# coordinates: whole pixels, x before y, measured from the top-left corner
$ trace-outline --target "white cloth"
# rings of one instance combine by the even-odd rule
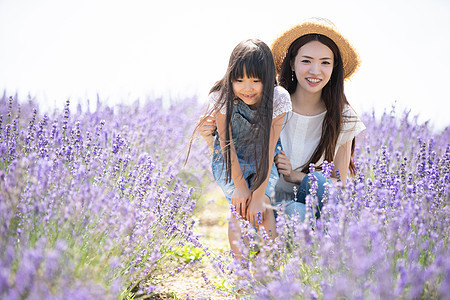
[[[282,114],[288,112],[292,111],[292,106],[289,93],[283,87],[279,86],[274,86],[273,105],[273,119]],[[219,92],[215,92],[208,95],[208,103],[214,106],[219,104],[219,96],[220,96]],[[226,114],[226,107],[225,104],[220,110],[221,114]]]
[[[303,116],[292,111],[286,114],[284,124],[280,136],[283,149],[290,160],[293,169],[300,167],[308,162],[318,145],[321,137],[322,129],[322,125],[326,112],[313,116]],[[346,105],[343,111],[344,120],[341,131],[338,138],[335,154],[338,152],[339,147],[352,139],[366,128],[354,111],[350,106]],[[284,180],[281,175],[275,190],[278,192],[293,194],[293,188],[295,185]],[[320,165],[324,159],[323,155],[316,165]]]

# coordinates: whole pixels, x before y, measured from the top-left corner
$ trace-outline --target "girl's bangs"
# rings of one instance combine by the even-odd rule
[[[235,66],[232,71],[229,78],[233,81],[242,78],[246,75],[249,78],[257,78],[263,81],[264,79],[264,73],[265,65],[263,61],[259,56],[260,55],[255,55],[257,53],[252,53],[253,55],[248,55],[242,58],[237,60]]]

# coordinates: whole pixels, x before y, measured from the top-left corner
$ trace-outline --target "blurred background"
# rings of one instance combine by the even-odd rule
[[[0,91],[4,90],[8,96],[17,94],[23,102],[29,96],[39,101],[41,109],[63,108],[65,100],[70,99],[72,103],[81,103],[83,107],[95,109],[97,96],[107,104],[129,103],[137,99],[143,100],[161,96],[166,104],[196,96],[203,102],[212,84],[223,76],[232,48],[241,40],[253,37],[261,39],[270,46],[275,38],[290,27],[309,17],[324,17],[330,19],[359,52],[362,62],[360,69],[346,84],[345,89],[348,100],[358,113],[374,110],[378,114],[391,110],[394,104],[398,113],[410,108],[412,116],[418,114],[420,123],[429,120],[437,131],[449,125],[450,96],[447,91],[450,83],[450,0],[382,0],[374,1],[346,0],[298,1],[277,0],[244,1],[240,0],[212,1],[195,0],[187,1],[101,0],[79,1],[51,0],[0,0]]]

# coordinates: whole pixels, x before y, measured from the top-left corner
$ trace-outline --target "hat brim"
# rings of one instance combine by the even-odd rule
[[[288,30],[274,41],[271,47],[275,62],[277,74],[280,73],[282,64],[287,54],[290,45],[297,39],[302,36],[309,34],[321,34],[331,39],[337,46],[340,52],[343,64],[344,72],[344,78],[347,79],[356,71],[360,64],[360,60],[358,54],[349,42],[335,29],[327,25],[311,22],[307,22],[297,25]]]

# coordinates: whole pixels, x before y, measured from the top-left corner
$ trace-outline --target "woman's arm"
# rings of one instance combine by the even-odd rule
[[[336,154],[334,161],[334,170],[339,170],[341,182],[345,185],[351,157],[351,150],[352,140],[351,140],[340,146]],[[332,177],[333,182],[337,181],[337,180],[335,172],[333,172]]]
[[[275,147],[280,135],[282,127],[284,120],[285,112],[272,120],[271,130],[270,134],[269,155],[268,157],[269,161],[269,168],[266,177],[265,181],[253,192],[252,196],[252,200],[249,205],[247,213],[247,218],[256,228],[258,225],[256,221],[258,212],[262,212],[262,217],[261,221],[263,221],[265,217],[265,213],[268,208],[264,204],[265,197],[265,193],[269,179],[274,158]]]
[[[285,180],[288,182],[300,185],[303,179],[306,175],[304,172],[293,170],[290,161],[289,156],[288,158],[283,150],[275,159],[276,165],[279,173],[283,175]],[[339,170],[340,175],[340,179],[345,186],[351,155],[351,148],[352,140],[340,146],[337,152],[334,160],[335,170]],[[333,182],[337,182],[336,172],[332,172],[331,179]]]
[[[222,153],[224,154],[228,142],[230,148],[231,168],[231,175],[234,185],[235,185],[235,189],[231,197],[231,204],[235,207],[237,212],[246,219],[247,209],[248,205],[252,198],[252,195],[247,183],[243,176],[243,175],[236,153],[233,141],[225,141],[226,131],[230,129],[226,127],[226,115],[216,111],[216,119],[217,129],[219,134]]]

